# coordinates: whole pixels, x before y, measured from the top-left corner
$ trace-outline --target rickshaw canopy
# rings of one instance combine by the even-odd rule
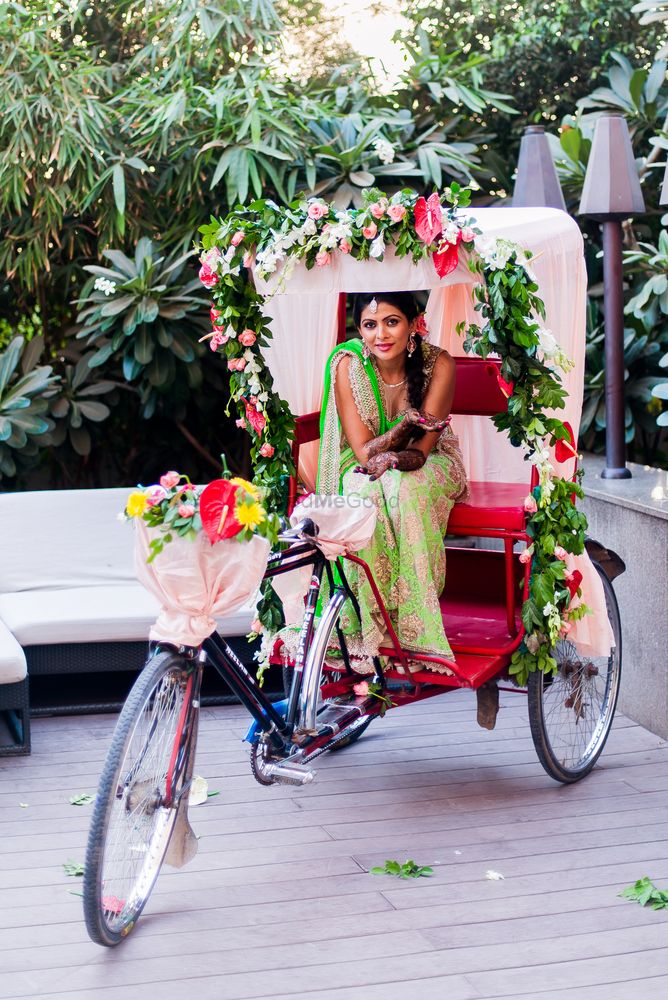
[[[463,253],[456,269],[441,279],[428,257],[415,264],[410,257],[399,258],[389,249],[383,260],[359,260],[337,253],[328,267],[307,269],[303,262],[297,263],[289,273],[278,271],[268,281],[255,274],[256,289],[265,296],[265,309],[274,337],[264,353],[277,390],[297,416],[320,409],[326,360],[337,340],[340,293],[428,290],[426,313],[429,341],[447,350],[454,356],[464,356],[463,341],[456,329],[459,322],[474,323],[478,321],[471,287],[481,279],[470,271]],[[557,415],[571,424],[577,439],[581,413],[584,370],[587,280],[581,232],[576,222],[563,211],[545,208],[471,208],[468,213],[482,233],[478,240],[507,240],[532,253],[532,266],[546,310],[545,325],[575,366],[561,378],[568,393],[565,409]],[[528,480],[529,471],[521,450],[500,438],[489,418],[458,415],[453,418],[453,428],[458,436],[469,477],[478,481],[519,482]],[[318,450],[306,447],[300,459],[305,480],[313,482]]]

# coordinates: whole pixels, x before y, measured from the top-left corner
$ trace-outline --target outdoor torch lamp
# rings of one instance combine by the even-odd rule
[[[550,207],[566,211],[564,198],[551,153],[547,136],[542,125],[532,125],[525,128],[521,142],[512,202],[512,207]]]
[[[602,115],[597,121],[579,209],[580,214],[592,217],[601,223],[603,242],[605,353],[606,464],[601,478],[613,479],[630,478],[632,473],[626,468],[624,376],[624,313],[623,288],[622,220],[646,211],[627,125],[622,114]]]

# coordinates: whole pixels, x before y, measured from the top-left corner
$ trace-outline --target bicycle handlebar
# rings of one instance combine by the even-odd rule
[[[309,540],[313,539],[318,535],[319,531],[318,525],[311,518],[304,518],[294,527],[280,533],[278,537],[278,541],[285,542],[298,539],[303,540]]]

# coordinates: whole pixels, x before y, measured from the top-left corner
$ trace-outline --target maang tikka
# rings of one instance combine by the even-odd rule
[[[377,313],[378,307],[378,303],[374,295],[369,303],[368,310],[373,314]]]

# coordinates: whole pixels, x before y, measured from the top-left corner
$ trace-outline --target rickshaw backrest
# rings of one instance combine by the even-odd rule
[[[491,416],[507,410],[507,399],[499,387],[498,376],[501,362],[467,357],[455,357],[457,373],[455,394],[451,412],[455,414]],[[320,439],[320,412],[316,411],[296,418],[295,445],[298,451],[299,446]],[[293,446],[293,459],[297,457]]]

